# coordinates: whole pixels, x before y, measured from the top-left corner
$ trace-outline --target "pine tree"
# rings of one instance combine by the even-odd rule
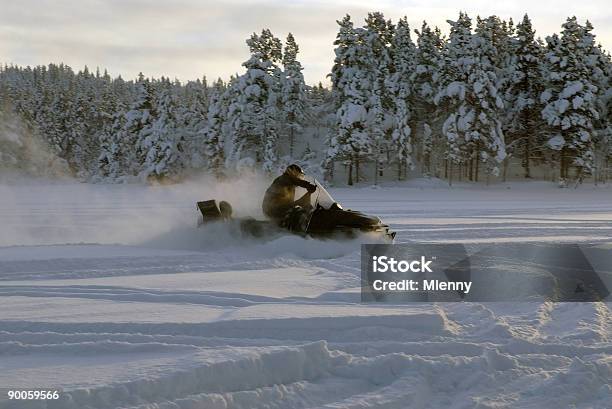
[[[143,170],[148,152],[148,147],[146,141],[153,132],[153,124],[157,116],[154,106],[153,100],[154,96],[152,87],[150,82],[142,76],[136,84],[136,98],[130,109],[125,116],[125,126],[123,131],[125,143],[124,145],[129,147],[122,156],[122,167],[125,175],[137,175]]]
[[[93,156],[96,149],[91,142],[90,136],[92,133],[91,127],[94,121],[95,115],[94,96],[89,84],[90,80],[90,75],[86,66],[84,71],[78,73],[76,77],[72,79],[68,89],[70,113],[68,112],[66,120],[66,127],[68,132],[66,144],[70,147],[66,151],[70,153],[69,162],[77,174],[85,179],[90,171],[89,166],[92,162]]]
[[[246,73],[238,78],[235,86],[236,92],[232,94],[237,97],[230,105],[229,112],[232,135],[230,143],[230,160],[238,166],[246,165],[251,166],[261,163],[264,171],[272,171],[277,161],[277,141],[280,117],[280,70],[277,64],[282,60],[281,42],[266,29],[262,31],[261,35],[254,34],[246,41],[251,51],[251,57],[242,65],[247,69]]]
[[[512,119],[511,110],[507,106],[510,102],[505,100],[507,90],[510,84],[513,65],[514,53],[512,48],[513,44],[513,36],[515,31],[514,24],[512,20],[507,21],[500,19],[497,15],[494,15],[484,18],[477,17],[477,24],[475,30],[475,34],[481,38],[485,39],[488,46],[487,58],[495,74],[496,78],[495,87],[500,94],[506,108],[498,113],[498,118],[501,124],[504,135],[511,127]]]
[[[502,64],[507,60],[502,44],[507,40],[507,33],[497,35],[495,30],[485,30],[480,33],[476,33],[473,38],[475,54],[473,70],[469,76],[470,88],[475,100],[468,101],[475,113],[473,127],[470,133],[470,143],[473,147],[475,168],[471,180],[478,181],[479,171],[478,163],[481,161],[487,165],[487,174],[499,175],[499,167],[506,157],[506,151],[505,140],[502,128],[503,112],[504,107],[503,93],[498,90],[504,85]],[[472,176],[472,167],[470,167],[470,176]]]
[[[541,62],[543,58],[543,50],[536,40],[529,16],[525,14],[522,21],[517,25],[516,34],[513,40],[512,48],[514,56],[509,63],[509,73],[506,97],[510,121],[507,134],[507,145],[510,155],[521,156],[525,178],[531,177],[531,160],[534,155],[541,157],[541,151],[544,143],[541,130],[543,126],[540,113],[543,107],[540,102],[540,95],[544,89],[541,79]]]
[[[370,80],[369,73],[367,69],[368,51],[364,45],[364,38],[366,34],[363,29],[355,29],[348,15],[343,20],[338,22],[340,29],[336,42],[336,62],[332,71],[332,81],[333,91],[338,108],[336,113],[338,124],[338,133],[331,138],[328,158],[347,160],[348,166],[348,184],[353,185],[353,168],[358,166],[359,157],[371,151],[371,138],[369,132],[368,104],[371,97]]]
[[[398,181],[406,176],[406,168],[414,168],[412,156],[413,149],[412,132],[411,124],[413,116],[414,99],[411,91],[412,87],[412,80],[416,67],[416,48],[410,37],[410,29],[406,17],[402,17],[397,24],[393,38],[392,49],[394,72],[389,79],[389,88],[393,92],[394,106],[394,127],[392,138],[398,162]]]
[[[354,45],[356,38],[354,26],[348,13],[343,19],[336,21],[339,26],[339,31],[334,42],[335,48],[335,57],[330,76],[332,87],[331,93],[338,124],[339,126],[339,111],[342,106],[347,100],[347,96],[345,92],[346,78],[345,68],[349,62],[353,61]],[[325,166],[329,174],[333,179],[334,161],[339,160],[348,161],[351,155],[350,150],[344,143],[344,135],[340,135],[340,127],[337,125],[337,131],[329,134],[328,147],[326,153]],[[352,162],[349,169],[349,184],[352,184]]]
[[[164,179],[170,176],[176,175],[181,165],[180,160],[183,149],[183,139],[181,133],[177,132],[176,113],[176,107],[169,81],[163,81],[161,89],[158,94],[156,108],[156,115],[152,124],[151,131],[145,138],[141,140],[141,146],[146,155],[142,174],[149,178]]]
[[[609,53],[605,52],[600,45],[595,46],[595,40],[594,36],[591,32],[592,26],[588,20],[585,24],[586,31],[581,43],[587,56],[585,60],[588,64],[593,84],[597,87],[595,106],[597,113],[597,117],[593,120],[594,130],[593,136],[595,149],[594,156],[594,163],[593,168],[595,183],[599,181],[606,181],[607,177],[606,173],[610,165],[609,161],[612,153],[612,59]]]
[[[224,131],[223,127],[227,119],[228,103],[228,95],[227,88],[221,79],[218,79],[213,85],[210,95],[210,100],[208,105],[207,120],[207,125],[202,131],[202,138],[204,142],[204,151],[206,158],[207,168],[217,176],[220,175],[225,163]]]
[[[392,45],[395,29],[391,21],[387,21],[381,12],[369,13],[365,20],[365,26],[357,32],[362,36],[363,51],[366,56],[363,68],[367,82],[366,88],[371,90],[366,103],[368,132],[370,136],[369,147],[365,153],[374,161],[374,182],[376,185],[379,175],[382,176],[382,154],[388,150],[393,129],[388,124],[387,119],[393,117],[396,110],[396,95],[390,87],[392,81],[391,76],[394,70],[393,66]],[[357,163],[356,170],[357,180],[359,180],[359,163]],[[404,155],[406,150],[402,149]]]
[[[468,75],[468,69],[473,57],[471,26],[471,21],[466,14],[460,13],[459,19],[455,21],[448,21],[451,26],[450,36],[442,51],[442,61],[439,78],[439,89],[433,100],[447,116],[442,127],[442,133],[446,139],[444,156],[447,164],[449,184],[452,184],[454,170],[453,165],[460,164],[466,161],[467,142],[464,134],[473,119],[473,114],[464,104],[467,89]]]
[[[446,157],[450,166],[448,182],[452,184],[453,164],[468,164],[471,174],[472,162],[476,165],[474,180],[478,180],[478,162],[487,163],[487,174],[499,175],[499,165],[505,157],[505,145],[498,111],[503,108],[503,102],[496,88],[497,78],[493,61],[495,54],[491,36],[471,35],[471,21],[466,14],[460,13],[459,20],[451,23],[451,32],[449,40],[443,51],[444,63],[441,79],[441,88],[435,100],[442,103],[449,114],[443,126],[443,133],[448,139]]]
[[[541,101],[546,104],[541,113],[554,134],[547,144],[552,148],[559,151],[560,169],[560,179],[568,179],[570,175],[569,169],[572,164],[577,168],[579,180],[592,171],[594,155],[594,122],[598,117],[596,106],[597,87],[592,81],[594,68],[588,56],[594,46],[591,25],[579,26],[575,17],[571,17],[562,25],[563,29],[560,38],[555,35],[547,38],[548,50],[546,57],[546,89],[541,96]]]
[[[177,119],[177,132],[183,135],[184,141],[184,149],[180,160],[183,168],[201,168],[205,166],[205,159],[204,144],[202,138],[202,132],[207,126],[207,122],[208,100],[209,96],[208,89],[205,82],[197,81],[188,83],[184,89],[184,94],[177,101],[178,106]]]
[[[413,111],[418,124],[417,130],[422,131],[421,144],[423,167],[423,173],[428,174],[432,171],[432,157],[434,145],[432,128],[437,120],[437,109],[434,99],[438,85],[438,81],[442,62],[441,57],[442,38],[438,29],[432,30],[424,21],[421,30],[414,30],[418,36],[417,42],[416,63],[415,70],[411,78],[413,86]]]
[[[109,89],[104,96],[104,108],[103,114],[107,117],[98,138],[99,138],[100,151],[97,163],[98,170],[95,174],[96,179],[104,181],[105,180],[115,181],[123,174],[122,164],[122,156],[129,147],[124,146],[125,140],[125,126],[126,116],[125,107],[115,94]]]
[[[299,49],[292,34],[288,33],[283,55],[283,66],[284,68],[282,86],[282,107],[284,122],[287,129],[290,158],[294,158],[295,142],[295,137],[303,131],[303,126],[306,116],[306,101],[305,86],[301,63],[297,60],[297,56]]]

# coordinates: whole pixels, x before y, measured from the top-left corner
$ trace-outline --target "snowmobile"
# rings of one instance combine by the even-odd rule
[[[293,209],[290,209],[285,217],[280,223],[270,220],[259,220],[252,217],[232,218],[232,206],[226,201],[209,200],[197,202],[197,207],[201,214],[198,221],[198,227],[204,227],[213,223],[225,223],[237,228],[243,236],[264,239],[271,239],[288,234],[292,234],[319,239],[351,239],[365,233],[387,242],[393,242],[396,232],[390,231],[389,226],[383,223],[378,217],[351,210],[346,210],[334,200],[327,190],[315,179],[311,180],[317,187],[315,192],[302,197]],[[296,197],[301,188],[297,187]]]

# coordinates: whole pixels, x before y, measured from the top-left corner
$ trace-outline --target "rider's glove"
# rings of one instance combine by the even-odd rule
[[[311,193],[315,192],[317,187],[315,184],[311,184],[307,189],[308,192]]]

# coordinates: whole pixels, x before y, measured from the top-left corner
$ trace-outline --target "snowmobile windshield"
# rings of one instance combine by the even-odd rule
[[[341,207],[333,198],[327,190],[314,178],[314,182],[317,186],[317,190],[312,195],[311,203],[312,203],[314,208],[316,208],[317,204],[321,206],[326,209],[329,209],[332,205],[337,204],[338,207]]]
[[[315,184],[317,186],[317,190],[311,194],[311,204],[315,209],[319,205],[325,209],[328,209],[335,203],[340,207],[327,190],[315,178],[309,177],[305,177],[304,179],[311,183]],[[301,188],[296,188],[296,197],[299,197],[307,191]]]

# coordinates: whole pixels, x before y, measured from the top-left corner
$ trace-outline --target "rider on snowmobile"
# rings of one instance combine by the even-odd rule
[[[263,200],[262,207],[264,214],[278,223],[282,221],[289,212],[297,206],[304,208],[310,200],[310,194],[316,190],[317,186],[303,179],[304,173],[300,166],[296,164],[289,165],[282,175],[276,178],[266,192]],[[307,193],[303,195],[300,199],[295,200],[295,188],[298,186],[307,190]]]

